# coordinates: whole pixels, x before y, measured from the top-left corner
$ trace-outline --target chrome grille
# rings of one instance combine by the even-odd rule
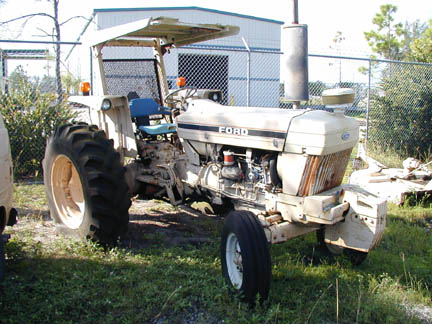
[[[314,155],[308,156],[302,178],[297,194],[299,196],[307,196],[317,194],[340,185],[342,180],[353,148],[331,154],[322,156],[316,156]]]

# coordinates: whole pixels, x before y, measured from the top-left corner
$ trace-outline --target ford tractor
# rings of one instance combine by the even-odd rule
[[[269,246],[315,231],[319,242],[333,254],[346,253],[354,264],[360,264],[370,251],[379,244],[385,227],[386,202],[357,186],[341,184],[359,133],[357,120],[345,116],[343,111],[335,108],[333,112],[304,109],[290,109],[228,106],[222,104],[223,91],[183,86],[170,89],[163,58],[174,48],[238,34],[239,27],[204,24],[187,24],[171,18],[149,18],[97,31],[90,40],[98,73],[97,83],[93,84],[96,95],[69,97],[70,101],[79,113],[79,121],[59,127],[48,142],[43,163],[45,183],[51,215],[62,232],[108,244],[119,239],[128,229],[128,211],[133,196],[164,197],[176,206],[192,199],[207,201],[217,210],[228,209],[221,237],[221,255],[222,273],[231,288],[251,302],[260,295],[263,300],[268,296],[271,279],[271,259]],[[348,90],[340,89],[322,97],[331,105],[348,103],[354,94]],[[125,48],[137,58],[118,58]],[[143,52],[152,53],[150,58],[138,57]]]

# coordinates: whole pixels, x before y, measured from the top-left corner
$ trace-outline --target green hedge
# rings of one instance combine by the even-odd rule
[[[23,81],[17,89],[14,89],[8,93],[0,95],[0,110],[10,137],[10,143],[14,167],[15,179],[19,179],[31,177],[40,177],[42,174],[42,162],[47,138],[52,134],[56,127],[74,118],[74,114],[66,103],[56,105],[56,93],[42,93],[29,82]]]
[[[432,151],[432,74],[429,68],[421,66],[415,66],[407,68],[403,67],[387,72],[380,84],[380,94],[372,97],[372,108],[370,112],[371,126],[369,136],[370,143],[375,147],[383,151],[389,150],[400,154],[403,156],[411,156],[419,158],[424,158],[429,156]]]

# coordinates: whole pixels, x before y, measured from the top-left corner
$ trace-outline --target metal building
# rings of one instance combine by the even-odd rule
[[[185,48],[175,49],[165,55],[165,62],[168,79],[175,88],[175,79],[179,76],[186,77],[188,85],[203,88],[223,90],[225,104],[244,106],[278,107],[280,94],[280,62],[281,26],[283,22],[274,20],[215,10],[198,7],[161,7],[159,8],[122,8],[94,9],[97,28],[102,29],[150,17],[166,17],[177,18],[181,21],[191,23],[201,23],[235,25],[240,27],[240,33],[235,36],[199,43]],[[150,57],[152,53],[130,48],[113,50],[104,53],[104,58],[139,58]]]

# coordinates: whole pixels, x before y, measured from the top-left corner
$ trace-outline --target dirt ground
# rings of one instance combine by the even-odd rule
[[[144,248],[151,245],[158,244],[163,244],[167,246],[185,245],[189,244],[196,245],[214,240],[218,240],[220,231],[223,225],[223,217],[218,216],[211,214],[204,204],[197,207],[208,212],[203,213],[198,210],[185,205],[175,207],[163,201],[153,200],[145,200],[135,199],[129,211],[129,224],[127,234],[121,238],[119,245],[126,248],[137,249]],[[33,239],[44,244],[51,244],[56,238],[58,234],[54,223],[50,217],[48,209],[36,210],[18,208],[18,223],[11,228],[7,228],[7,233],[11,233],[26,232],[31,233]]]
[[[208,242],[216,238],[219,239],[219,234],[223,224],[223,218],[219,216],[197,210],[185,205],[181,205],[175,208],[171,205],[167,203],[155,200],[134,200],[129,211],[130,216],[128,232],[125,238],[122,238],[121,244],[134,248],[140,248],[152,243],[156,240],[160,241],[169,246],[190,244],[197,245],[201,243]],[[204,204],[199,204],[197,207],[204,211],[210,211]]]

